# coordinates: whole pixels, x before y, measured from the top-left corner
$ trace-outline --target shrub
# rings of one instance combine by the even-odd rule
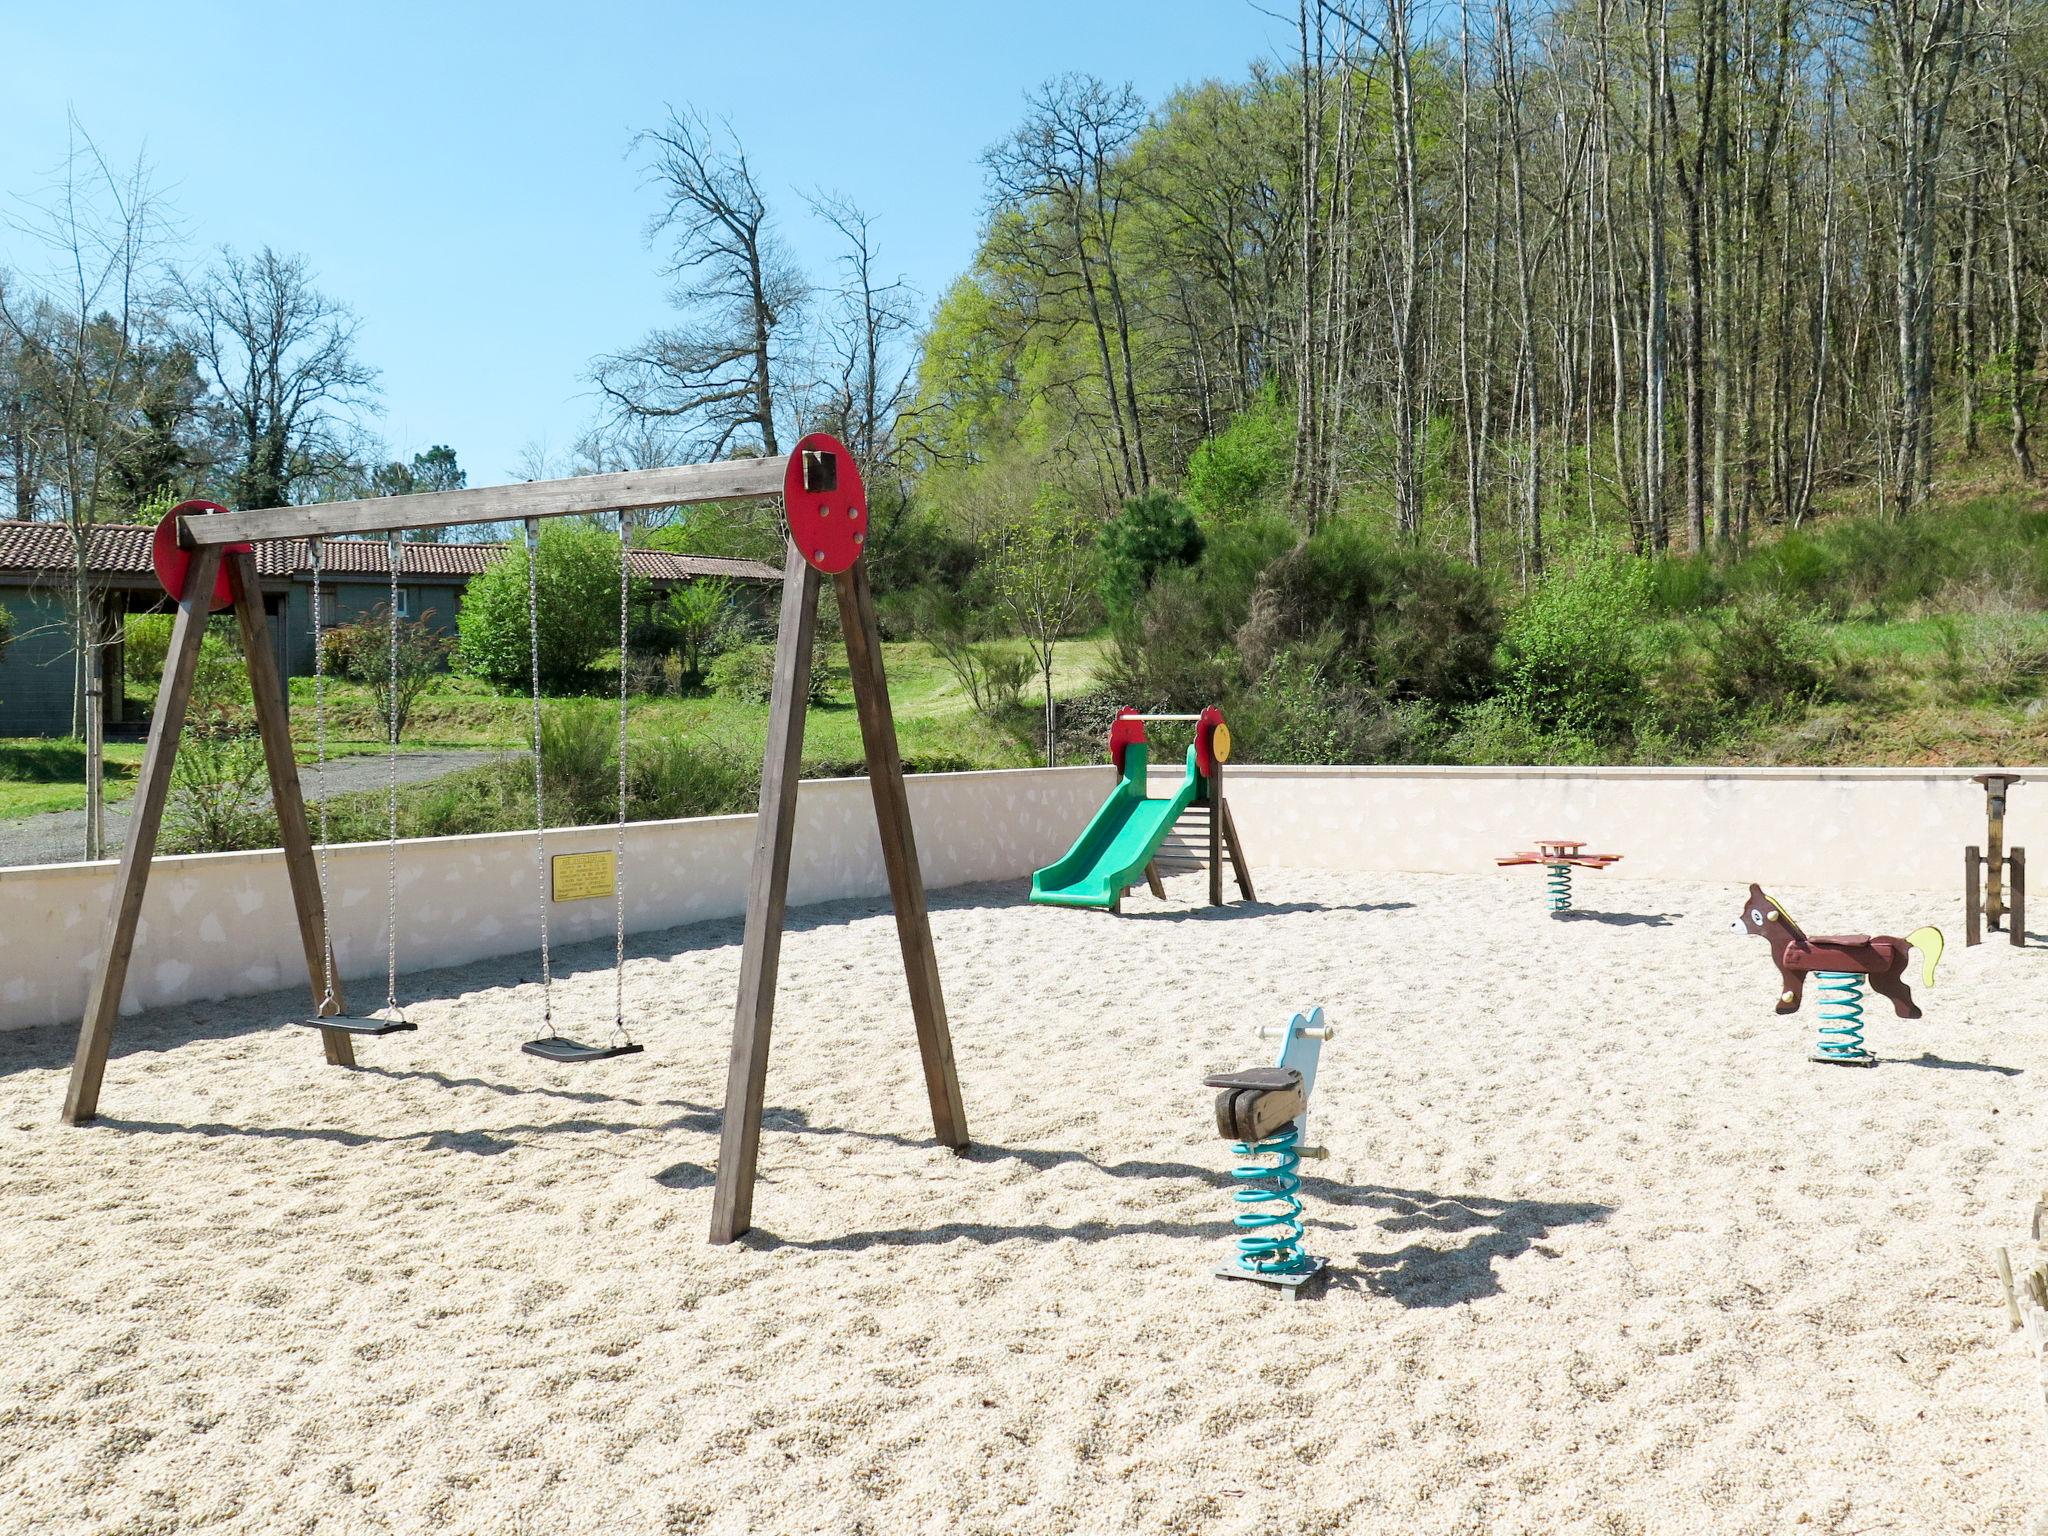
[[[1650,607],[1650,575],[1642,562],[1626,554],[1589,553],[1555,568],[1509,616],[1499,647],[1500,700],[1546,736],[1583,737],[1605,742],[1627,735],[1648,698],[1638,657],[1637,635]]]
[[[1823,699],[1832,662],[1824,635],[1808,610],[1780,596],[1757,594],[1720,609],[1706,636],[1706,671],[1715,696],[1736,713],[1779,714]]]
[[[1151,586],[1157,573],[1165,567],[1193,565],[1200,557],[1204,537],[1186,506],[1170,494],[1155,493],[1126,501],[1120,513],[1105,525],[1098,537],[1100,588],[1105,606],[1112,618],[1128,615],[1139,597]]]
[[[1024,686],[1030,681],[1033,669],[1030,657],[984,640],[981,619],[952,595],[928,589],[920,593],[917,608],[917,632],[952,673],[977,713],[993,721],[1019,706]]]
[[[267,769],[260,738],[254,730],[224,717],[194,719],[183,732],[173,768],[171,797],[166,809],[165,840],[171,852],[222,852],[276,845],[276,823],[267,798]]]
[[[1282,652],[1329,629],[1338,636],[1341,653],[1362,684],[1389,700],[1427,699],[1447,707],[1473,702],[1487,690],[1501,621],[1482,576],[1470,566],[1428,549],[1387,544],[1358,521],[1334,523],[1277,560],[1263,573],[1247,620],[1236,638],[1248,671],[1255,676]]]
[[[1421,760],[1440,744],[1442,733],[1436,708],[1426,700],[1390,705],[1386,699],[1361,683],[1343,655],[1341,635],[1329,630],[1317,639],[1291,648],[1274,657],[1257,683],[1232,704],[1233,736],[1249,745],[1255,743],[1258,761],[1302,763],[1383,763]]]
[[[637,659],[659,659],[671,654],[678,660],[680,685],[691,688],[702,683],[705,666],[720,652],[740,642],[743,625],[737,611],[734,584],[720,579],[706,578],[687,583],[653,605],[635,625],[628,640]]]
[[[397,736],[402,739],[418,699],[446,669],[455,642],[432,626],[427,616],[398,619],[394,641],[388,605],[381,605],[360,621],[325,631],[322,642],[328,671],[368,688],[380,733],[391,734],[395,715]]]
[[[168,652],[174,620],[171,614],[134,614],[127,617],[124,624],[124,669],[126,678],[153,692],[160,686],[163,668]],[[4,617],[0,617],[0,630],[4,630]]]
[[[1188,505],[1205,525],[1222,526],[1252,518],[1280,484],[1291,462],[1293,433],[1276,390],[1269,389],[1248,409],[1237,416],[1228,427],[1197,446],[1190,457],[1182,493]]]
[[[774,682],[775,647],[761,643],[749,643],[725,652],[712,663],[707,674],[707,681],[713,692],[740,702],[765,703],[771,698]],[[811,674],[808,702],[813,705],[829,703],[832,696],[831,673],[821,661],[814,661]]]
[[[1123,704],[1142,709],[1196,709],[1221,699],[1239,678],[1237,638],[1249,615],[1260,575],[1295,542],[1293,529],[1278,520],[1262,519],[1209,536],[1197,566],[1164,569],[1131,615],[1115,626],[1099,675],[1105,689]]]
[[[1652,612],[1670,615],[1686,615],[1709,609],[1725,595],[1726,583],[1710,558],[1700,556],[1667,554],[1649,561],[1649,604]]]
[[[600,656],[617,645],[620,557],[618,538],[595,527],[555,521],[541,530],[536,578],[539,598],[539,664],[544,689],[581,685]],[[501,687],[525,686],[529,677],[528,571],[524,543],[514,542],[503,556],[470,582],[458,622],[457,655],[465,668]]]
[[[192,719],[245,725],[253,715],[253,696],[235,619],[228,615],[214,615],[209,622],[196,659],[189,711]]]

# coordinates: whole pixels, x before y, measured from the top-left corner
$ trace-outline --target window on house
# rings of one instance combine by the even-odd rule
[[[411,617],[412,606],[410,589],[401,585],[397,590],[396,601],[396,608],[397,614],[400,618],[407,619]]]

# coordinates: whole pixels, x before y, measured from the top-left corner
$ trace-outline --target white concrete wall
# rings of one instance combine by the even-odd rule
[[[1541,836],[1578,838],[1626,857],[1618,872],[1642,878],[1959,890],[1961,848],[1984,837],[1983,794],[1966,769],[1487,769],[1270,767],[1232,764],[1224,782],[1253,872],[1293,868],[1474,873]],[[303,968],[280,855],[254,853],[161,859],[151,880],[124,1011],[298,986]],[[1111,788],[1111,770],[1093,767],[912,777],[909,788],[922,867],[929,887],[1024,878],[1065,851]],[[408,972],[533,948],[536,876],[530,833],[402,843],[398,846],[399,966]],[[112,864],[0,868],[0,1030],[78,1018],[104,935]],[[743,912],[753,817],[639,824],[627,839],[628,926],[640,932]],[[806,781],[800,792],[790,896],[796,905],[887,892],[866,781]],[[381,976],[385,946],[384,847],[366,845],[334,849],[329,862],[334,935],[345,977]],[[551,930],[560,943],[609,935],[613,903],[603,899],[551,907]],[[2025,845],[2036,813],[2048,829],[2048,770],[2018,769],[2032,780],[2014,790],[2008,840]],[[609,827],[551,831],[550,854],[609,849]]]
[[[1888,889],[1961,889],[1961,849],[1985,841],[1984,790],[1969,777],[1985,769],[1411,768],[1232,765],[1225,769],[1224,787],[1253,869],[1297,867],[1466,873],[1491,868],[1495,857],[1531,847],[1537,837],[1584,840],[1589,850],[1624,854],[1618,873],[1641,878],[1853,886]],[[2029,781],[2013,788],[2008,808],[2008,844],[2034,842],[2048,864],[2048,769],[2018,769]]]
[[[281,854],[263,852],[161,858],[152,872],[122,1011],[254,993],[303,984],[304,965]],[[1061,854],[1110,790],[1113,775],[1106,767],[912,776],[907,783],[920,859],[928,888],[1023,877]],[[536,949],[536,841],[525,833],[400,842],[397,849],[398,961],[402,973]],[[0,1030],[79,1018],[104,939],[116,866],[98,863],[0,869]],[[638,824],[628,829],[625,873],[629,929],[638,933],[744,912],[755,817],[739,816]],[[805,781],[800,787],[790,886],[794,905],[886,893],[887,883],[866,779]],[[386,943],[386,850],[382,844],[338,847],[329,854],[328,886],[336,954],[344,978],[383,977]],[[564,945],[611,935],[615,905],[609,898],[550,905],[550,938]],[[551,830],[548,854],[610,850],[612,827]],[[382,997],[364,980],[350,1001],[368,1006]]]

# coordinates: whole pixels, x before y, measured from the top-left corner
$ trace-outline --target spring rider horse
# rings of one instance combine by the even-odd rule
[[[1322,1045],[1332,1034],[1319,1006],[1305,1014],[1297,1011],[1285,1027],[1261,1029],[1261,1037],[1279,1035],[1283,1041],[1274,1067],[1213,1074],[1203,1084],[1220,1090],[1215,1102],[1216,1129],[1244,1162],[1232,1169],[1236,1253],[1216,1272],[1220,1278],[1261,1281],[1298,1298],[1301,1287],[1326,1268],[1326,1261],[1305,1252],[1298,1170],[1307,1131],[1307,1116]],[[1268,1156],[1273,1162],[1248,1161]]]
[[[1923,955],[1923,983],[1931,988],[1945,941],[1940,929],[1927,925],[1906,936],[1836,935],[1809,938],[1781,904],[1752,883],[1745,908],[1734,923],[1734,932],[1760,935],[1768,940],[1783,986],[1774,1011],[1781,1015],[1795,1014],[1801,1006],[1805,975],[1814,974],[1821,985],[1820,1022],[1816,1051],[1809,1059],[1818,1063],[1874,1067],[1879,1059],[1864,1048],[1862,1004],[1864,981],[1893,1003],[1897,1017],[1913,1020],[1922,1016],[1905,978],[1911,949]]]

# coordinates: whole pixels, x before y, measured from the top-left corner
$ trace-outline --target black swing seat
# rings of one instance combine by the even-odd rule
[[[297,1019],[292,1022],[308,1028],[332,1030],[355,1036],[377,1037],[398,1033],[416,1031],[418,1026],[406,1018],[389,1019],[372,1016],[356,1016],[336,1015],[327,1017],[314,1017]]]
[[[564,1037],[548,1037],[524,1042],[521,1047],[522,1052],[550,1061],[565,1064],[599,1061],[642,1052],[645,1046],[632,1042],[604,1045],[589,1045]]]

